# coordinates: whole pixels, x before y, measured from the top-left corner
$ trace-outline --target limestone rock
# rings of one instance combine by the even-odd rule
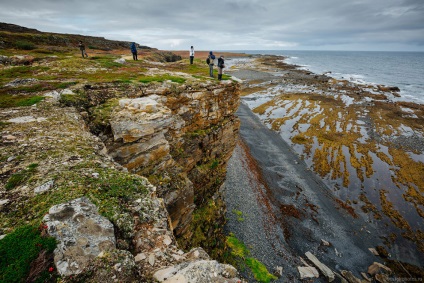
[[[5,205],[9,203],[11,201],[8,199],[1,199],[0,202],[0,209]]]
[[[0,64],[7,65],[5,64],[10,64],[11,60],[8,56],[6,56],[0,55]]]
[[[54,253],[54,262],[59,273],[63,276],[67,276],[81,273],[83,269],[89,265],[89,262],[99,255],[102,251],[113,250],[116,244],[113,225],[109,220],[98,214],[97,209],[86,197],[83,197],[69,202],[51,207],[48,214],[44,217],[43,221],[48,227],[48,234],[58,239],[58,245]]]
[[[61,96],[61,95],[58,91],[54,90],[53,91],[45,93],[44,96],[45,97],[51,98],[52,100],[58,102]]]
[[[379,254],[376,249],[372,248],[368,248],[368,249],[373,255],[378,256],[379,256]]]
[[[337,278],[339,279],[340,283],[349,283],[342,275],[336,272],[334,272]]]
[[[127,61],[123,58],[120,58],[115,60],[113,61],[120,64],[125,64],[126,62]]]
[[[344,270],[342,271],[341,272],[341,273],[346,280],[350,283],[362,283],[362,281],[358,278],[354,276],[352,272]]]
[[[119,106],[114,108],[109,119],[112,135],[105,133],[105,142],[108,152],[113,159],[133,173],[160,176],[154,184],[157,188],[157,195],[164,199],[171,221],[174,232],[177,236],[187,233],[194,209],[194,196],[198,195],[198,199],[207,199],[217,191],[219,187],[215,181],[225,179],[225,170],[212,174],[206,169],[210,168],[212,161],[219,160],[219,166],[224,168],[235,146],[239,122],[234,114],[238,107],[239,101],[239,91],[238,84],[230,83],[223,85],[210,82],[202,83],[202,85],[178,86],[176,92],[171,82],[166,82],[160,85],[156,84],[147,85],[143,92],[145,96],[129,99],[119,99]]]
[[[138,262],[143,260],[146,259],[146,255],[143,253],[139,253],[135,258],[135,262]]]
[[[10,64],[13,65],[31,65],[33,62],[35,58],[33,56],[27,55],[16,55],[11,57],[10,58]]]
[[[389,279],[388,275],[384,274],[376,274],[375,277],[376,281],[380,283],[388,283],[393,282]]]
[[[154,273],[153,278],[160,282],[164,282],[168,283],[173,282],[187,282],[208,283],[213,282],[222,283],[226,282],[231,283],[241,282],[237,275],[237,270],[233,267],[229,265],[219,263],[213,260],[199,260],[192,262],[187,262],[174,266],[159,270]]]
[[[275,268],[274,275],[278,277],[278,278],[282,277],[283,273],[283,267],[279,266],[276,266]]]
[[[391,269],[384,265],[380,263],[376,262],[375,262],[370,266],[369,267],[367,273],[373,276],[379,273],[381,273],[381,269],[384,269],[386,272],[391,273]]]
[[[46,120],[46,118],[42,117],[36,118],[32,116],[22,116],[24,117],[20,117],[9,119],[8,122],[13,123],[24,123],[37,122],[41,122]]]
[[[303,266],[301,267],[297,267],[298,270],[300,275],[300,279],[317,278],[319,277],[319,273],[317,269],[315,267],[309,266]]]
[[[39,194],[45,192],[49,190],[53,187],[54,183],[54,180],[51,180],[35,188],[34,191],[35,194]]]
[[[111,250],[113,251],[104,252],[93,260],[88,268],[81,275],[80,273],[81,279],[78,275],[73,277],[75,278],[74,282],[96,283],[101,282],[143,282],[136,279],[139,278],[138,273],[139,271],[132,255],[129,251],[117,250]]]
[[[330,243],[328,241],[321,239],[321,244],[324,246],[330,246]]]
[[[7,87],[16,87],[33,83],[38,82],[38,80],[33,78],[22,79],[18,78],[14,80],[5,85]]]
[[[305,253],[305,254],[308,259],[313,262],[314,265],[327,277],[329,282],[330,282],[334,281],[335,277],[335,274],[325,265],[318,260],[312,253],[308,252]]]
[[[68,89],[64,89],[61,91],[61,95],[75,95],[75,94],[72,90],[67,88]]]
[[[361,273],[362,276],[366,281],[371,282],[372,280],[372,279],[368,277],[366,273],[362,272]]]

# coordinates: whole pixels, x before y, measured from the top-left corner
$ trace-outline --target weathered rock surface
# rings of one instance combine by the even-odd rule
[[[309,266],[301,266],[297,267],[298,270],[300,275],[300,279],[318,278],[319,277],[319,273],[317,269],[315,267]]]
[[[59,241],[59,243],[55,251],[55,264],[60,274],[66,276],[80,273],[88,266],[90,261],[99,255],[101,252],[115,249],[116,243],[114,232],[114,228],[111,222],[97,213],[97,209],[87,198],[83,197],[64,204],[53,206],[43,220],[48,227],[48,233]]]
[[[185,262],[157,270],[153,275],[154,279],[160,282],[164,282],[168,283],[175,282],[196,282],[200,283],[217,282],[229,282],[227,283],[236,282],[241,282],[239,278],[237,277],[238,273],[236,269],[230,265],[225,264],[221,264],[214,260],[210,260],[209,256],[201,249],[194,249],[185,255],[187,259]]]
[[[195,87],[183,86],[176,92],[171,91],[173,86],[151,86],[144,91],[148,96],[131,99],[121,99],[111,115],[110,124],[112,135],[105,142],[109,153],[115,160],[132,172],[147,176],[152,175],[161,176],[161,180],[153,180],[158,190],[158,195],[164,198],[172,223],[175,232],[178,236],[186,233],[194,207],[210,197],[218,190],[220,184],[215,181],[224,179],[224,170],[213,170],[217,167],[224,168],[235,145],[239,123],[234,114],[239,104],[239,90],[237,84],[231,83],[222,84],[204,83]]]
[[[176,62],[182,58],[171,52],[157,52],[142,45],[144,59],[150,67],[135,71],[136,78],[129,84],[122,84],[114,80],[117,62],[122,64],[123,74],[135,65],[126,61],[124,55],[113,63],[114,69],[104,66],[105,61],[96,59],[94,53],[123,48],[127,51],[130,43],[107,40],[103,38],[47,33],[0,22],[1,48],[36,49],[43,52],[12,52],[13,56],[0,56],[1,68],[23,70],[19,75],[5,78],[1,82],[13,98],[9,105],[18,105],[16,100],[36,97],[38,102],[28,107],[12,107],[0,110],[0,161],[0,235],[11,233],[17,227],[29,224],[48,228],[42,231],[59,240],[54,257],[55,268],[65,281],[70,276],[80,278],[81,282],[148,282],[155,271],[169,267],[176,267],[190,282],[207,271],[209,280],[236,280],[236,269],[211,260],[204,250],[196,249],[186,253],[179,249],[174,234],[190,236],[189,228],[194,208],[203,204],[218,190],[224,180],[226,163],[235,145],[239,123],[234,115],[239,103],[239,84],[232,81],[218,82],[205,77],[171,71],[180,64],[166,67],[163,62]],[[73,60],[73,52],[79,53],[76,46],[80,39],[92,52],[90,61],[78,62],[79,56]],[[140,77],[183,77],[184,83],[163,82],[141,83]],[[64,51],[68,54],[62,62],[55,53]],[[26,46],[17,46],[19,41],[26,42]]]
[[[334,281],[335,277],[334,273],[325,265],[316,258],[312,253],[308,252],[305,253],[305,254],[308,259],[321,271],[328,280],[330,282]]]

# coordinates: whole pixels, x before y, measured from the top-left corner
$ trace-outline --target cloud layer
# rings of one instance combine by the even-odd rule
[[[239,50],[286,49],[321,50],[409,50],[424,51],[424,0],[352,0],[348,1],[330,0],[269,0],[265,1],[253,0],[218,0],[214,1],[194,0],[179,1],[167,0],[149,0],[128,2],[112,0],[95,1],[77,0],[1,0],[0,21],[37,29],[42,31],[102,36],[111,39],[131,41],[161,49],[188,49],[191,44],[198,50]]]

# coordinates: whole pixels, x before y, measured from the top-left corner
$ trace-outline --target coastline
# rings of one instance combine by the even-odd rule
[[[354,235],[365,231],[370,240],[366,248],[365,242],[359,244],[363,253],[364,262],[360,257],[354,260],[364,265],[367,259],[381,260],[395,268],[392,261],[401,261],[414,264],[422,268],[424,259],[421,244],[420,228],[423,224],[422,218],[415,218],[419,227],[409,228],[414,218],[406,218],[396,208],[399,203],[420,212],[420,192],[415,190],[418,195],[407,195],[412,192],[406,188],[403,197],[395,192],[405,182],[416,188],[421,188],[420,178],[406,181],[398,178],[392,191],[390,186],[385,189],[378,187],[390,185],[385,178],[391,178],[378,171],[373,165],[381,166],[385,159],[380,149],[373,154],[374,147],[384,148],[393,161],[383,169],[393,174],[403,175],[393,169],[398,161],[393,151],[407,159],[408,155],[403,152],[415,151],[415,159],[409,158],[410,165],[402,164],[400,171],[415,165],[418,175],[422,164],[424,139],[418,122],[423,119],[423,106],[415,103],[390,101],[390,93],[382,91],[369,91],[347,81],[339,81],[324,75],[317,75],[282,62],[281,57],[256,55],[253,59],[246,60],[240,59],[228,60],[230,68],[225,71],[243,81],[241,110],[253,112],[264,128],[268,128],[281,137],[280,144],[290,149],[299,158],[298,164],[304,164],[304,169],[315,171],[314,175],[325,183],[327,195],[323,193],[311,198],[314,211],[304,212],[305,204],[300,204],[297,200],[289,203],[304,213],[304,217],[315,223],[314,216],[328,217],[323,208],[336,208],[338,212],[349,218],[344,222]],[[411,109],[416,118],[411,118],[411,112],[396,116],[397,120],[408,121],[414,135],[396,132],[389,136],[379,129],[385,126],[393,125],[393,118],[382,121],[370,113],[379,109],[395,112],[407,108]],[[348,109],[356,106],[367,109],[367,115],[357,117],[360,125],[350,127],[350,132],[366,133],[366,137],[344,138],[350,135],[349,130],[340,121],[341,111],[333,109]],[[266,182],[271,189],[271,201],[278,205],[284,198],[293,199],[293,195],[284,193],[284,180],[288,177],[280,172],[273,172],[277,174],[267,176]],[[244,227],[236,218],[233,211],[238,204],[230,202],[227,214],[229,231],[237,230],[241,238],[248,239],[245,232],[255,228]],[[308,116],[321,120],[325,120],[326,127],[335,130],[322,138],[317,130],[307,132]],[[357,165],[352,160],[340,158],[334,159],[334,152],[343,153],[354,153],[360,144],[365,144],[373,142],[373,147],[363,146],[365,151],[357,151],[364,157],[357,159]],[[266,151],[261,154],[253,155],[262,173],[266,176],[267,164],[274,160],[275,155]],[[252,134],[243,135],[243,120],[241,116],[241,140],[249,146],[250,152],[261,149],[268,139],[257,140],[249,145],[247,141]],[[307,241],[303,243],[294,243],[283,239],[284,244],[291,251],[295,250],[302,256],[310,246]],[[367,248],[385,247],[390,255],[390,258],[375,257]],[[334,163],[323,162],[323,156],[346,163],[344,173],[331,167]],[[343,258],[331,257],[326,253],[327,261],[332,263],[334,269],[346,266]],[[332,199],[336,202],[330,205],[314,204],[315,200]],[[239,194],[239,198],[252,194],[251,190],[259,191],[256,185]],[[327,121],[323,115],[318,116],[314,108],[318,107],[334,122]],[[305,219],[285,215],[285,221],[301,222]],[[353,111],[345,111],[351,116],[342,116],[354,126]],[[232,184],[230,170],[235,170],[229,162],[227,181]],[[293,225],[294,233],[303,238],[298,225]],[[243,158],[236,154],[237,161],[238,167],[243,166]],[[367,272],[358,267],[351,271],[360,277],[360,272]],[[350,167],[354,168],[347,179],[342,177]],[[276,267],[271,259],[267,266],[271,271]],[[333,237],[334,245],[340,245],[343,241]],[[358,180],[347,184],[355,173]],[[363,222],[363,227],[355,226],[354,221]],[[256,228],[260,229],[265,224],[256,222]],[[367,158],[367,150],[372,154],[372,159]],[[274,251],[270,251],[269,258],[275,257]],[[279,227],[284,230],[285,223],[280,222]],[[316,230],[312,229],[308,232],[316,236]],[[315,238],[315,248],[320,245],[319,241]],[[355,147],[349,147],[345,142],[353,143]],[[338,115],[334,115],[326,109],[331,109]],[[349,250],[350,245],[341,245]],[[292,275],[296,273],[291,266]],[[376,157],[382,160],[378,164]],[[344,146],[350,151],[343,151]],[[259,253],[259,257],[267,258]],[[321,152],[322,157],[316,155]],[[411,201],[405,203],[403,199]],[[233,62],[239,60],[243,63]]]

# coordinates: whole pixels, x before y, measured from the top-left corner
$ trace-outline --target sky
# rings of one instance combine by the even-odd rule
[[[192,44],[196,50],[342,50],[365,51],[424,51],[424,0],[239,0],[217,0],[213,1],[195,0],[141,0],[137,1],[97,0],[0,0],[0,22],[10,23],[47,32],[78,34],[104,37],[111,40],[134,41],[140,44],[164,50],[188,50]]]

